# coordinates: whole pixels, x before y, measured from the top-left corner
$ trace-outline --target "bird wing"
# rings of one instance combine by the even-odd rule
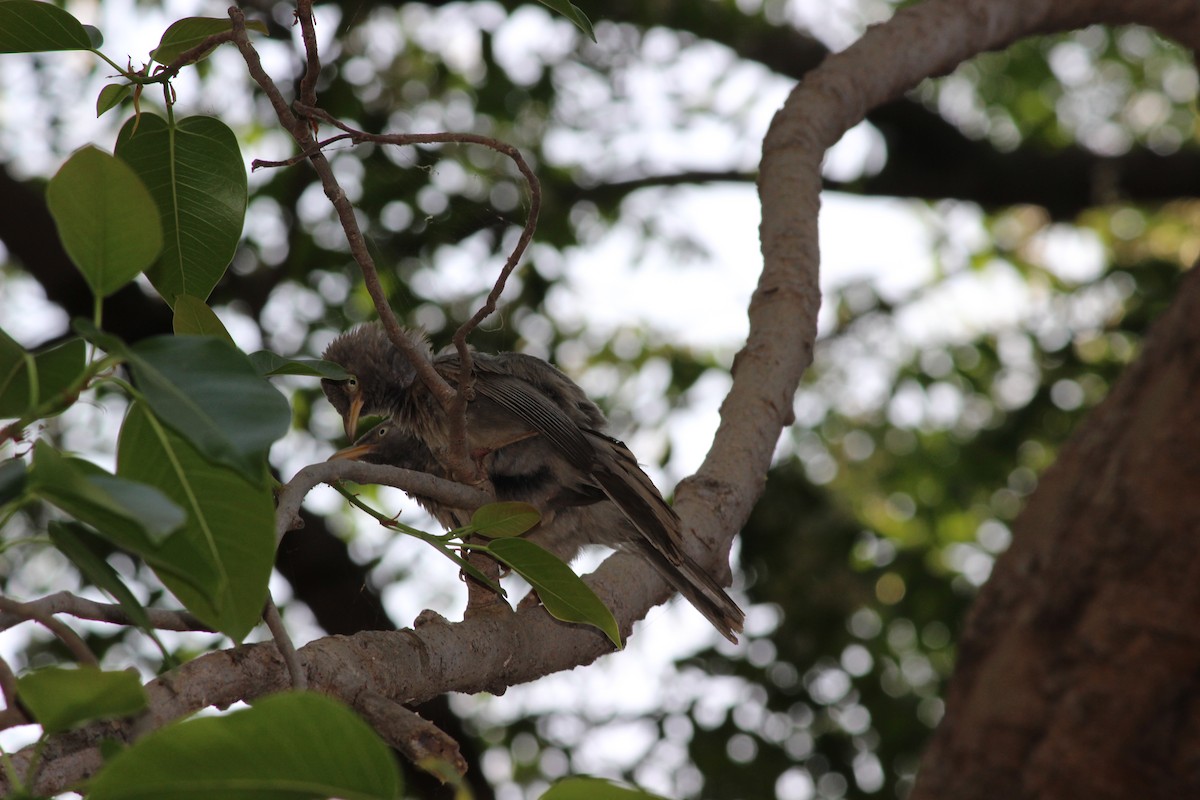
[[[583,427],[543,391],[542,384],[555,384],[560,376],[531,374],[527,364],[519,377],[504,371],[505,365],[487,357],[477,357],[475,390],[477,394],[513,413],[566,457],[567,461],[597,484],[606,496],[615,503],[651,546],[672,563],[679,564],[683,560],[681,526],[678,518],[623,443],[602,433]],[[443,361],[453,371],[458,362]],[[554,369],[541,362],[545,370]],[[570,380],[561,375],[561,382]]]
[[[575,421],[549,397],[544,389],[558,377],[553,367],[530,356],[526,360],[539,362],[543,371],[550,370],[544,377],[537,373],[537,366],[523,363],[518,375],[512,374],[510,364],[496,356],[476,353],[474,358],[475,390],[477,394],[511,413],[565,456],[572,465],[585,472],[590,471],[595,458],[593,447]],[[459,377],[459,360],[456,355],[444,354],[435,359],[434,366],[448,381],[457,384]]]
[[[642,535],[642,539],[673,564],[681,564],[683,559],[681,524],[679,517],[663,498],[646,473],[641,469],[632,453],[623,442],[598,432],[589,431],[598,462],[592,471],[592,477]]]

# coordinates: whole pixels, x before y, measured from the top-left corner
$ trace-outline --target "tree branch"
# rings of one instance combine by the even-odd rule
[[[450,691],[503,693],[505,687],[592,662],[613,650],[611,642],[595,628],[556,621],[538,605],[503,615],[478,615],[457,623],[434,622],[400,632],[365,632],[350,636],[332,636],[309,643],[297,652],[311,688],[355,704],[355,698],[369,691],[398,704],[413,705]],[[207,706],[223,707],[287,688],[287,673],[275,644],[265,643],[204,655],[147,684],[150,701],[146,725],[153,729]],[[674,594],[649,565],[632,555],[618,554],[607,559],[586,581],[615,614],[623,635],[628,636],[634,621]],[[99,765],[98,744],[103,737],[128,739],[128,725],[104,722],[54,738],[45,746],[37,790],[49,795],[90,774]],[[12,756],[16,768],[23,771],[33,753],[31,747]],[[8,788],[0,781],[0,793]]]
[[[137,625],[136,621],[119,605],[94,601],[78,596],[66,591],[61,591],[38,599],[25,601],[21,605],[25,608],[34,610],[42,615],[67,614],[77,618],[120,625]],[[212,632],[211,628],[186,612],[152,608],[145,609],[153,628],[162,630]],[[8,629],[24,619],[19,613],[3,612],[0,616],[0,630]]]
[[[74,658],[81,663],[91,666],[99,666],[98,659],[83,640],[75,631],[40,608],[5,597],[0,597],[0,612],[13,616],[36,622],[46,628],[68,648]]]

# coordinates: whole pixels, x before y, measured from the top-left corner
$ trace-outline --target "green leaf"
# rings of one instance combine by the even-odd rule
[[[157,418],[182,435],[208,459],[234,468],[250,481],[264,480],[267,451],[272,443],[286,433],[291,421],[290,405],[278,390],[258,374],[246,355],[225,340],[212,336],[151,336],[130,348],[113,335],[100,332],[89,321],[78,319],[73,326],[88,339],[111,354],[126,360],[137,386]]]
[[[157,48],[151,51],[150,56],[160,64],[168,65],[185,52],[198,45],[209,37],[232,29],[231,21],[227,18],[190,17],[178,20],[165,31]],[[268,30],[262,21],[247,21],[246,29],[266,34]]]
[[[147,707],[147,697],[138,675],[131,671],[112,672],[90,667],[71,669],[48,666],[17,679],[17,693],[23,703],[48,734],[59,733],[92,720],[129,716]]]
[[[28,474],[28,488],[32,492],[76,518],[93,526],[119,544],[133,539],[135,544],[159,545],[185,523],[184,510],[152,486],[111,475],[90,462],[64,456],[44,441],[35,443],[32,466]]]
[[[85,347],[82,339],[72,339],[29,357],[21,347],[11,340],[0,342],[0,418],[33,416],[39,418],[51,416],[66,410],[77,398],[75,386],[82,378],[85,370]],[[31,360],[37,376],[35,393],[30,392],[29,367]],[[16,346],[15,353],[8,344]],[[1,332],[0,339],[8,339]]]
[[[116,546],[141,557],[151,565],[168,586],[183,583],[192,587],[192,591],[210,597],[218,596],[222,576],[217,573],[215,566],[207,556],[183,530],[165,538],[149,534],[144,527],[145,520],[129,514],[124,507],[112,508],[116,500],[105,496],[95,497],[101,489],[87,481],[89,476],[118,480],[95,465],[78,459],[66,458],[43,442],[38,442],[34,452],[34,466],[28,474],[28,490],[55,504],[92,526],[106,540]]]
[[[573,776],[557,782],[542,795],[539,800],[665,800],[661,796],[638,788],[617,783],[607,779],[584,776]]]
[[[158,205],[165,243],[160,258],[145,272],[155,288],[170,305],[178,295],[188,295],[205,301],[230,264],[242,231],[247,202],[247,172],[234,133],[218,119],[201,116],[187,117],[172,126],[159,116],[146,113],[127,122],[119,134],[115,152],[142,178]]]
[[[184,438],[156,421],[141,402],[131,405],[118,439],[117,470],[120,476],[153,485],[187,511],[185,526],[165,543],[152,564],[168,589],[198,618],[239,642],[257,623],[264,604],[275,551],[274,526],[274,499],[266,477],[265,463],[257,480],[247,480],[239,472],[212,463]],[[179,567],[192,570],[192,575],[201,578],[212,577],[209,591],[196,588],[197,579],[180,580]],[[172,566],[171,572],[158,569],[164,561]]]
[[[47,188],[47,202],[64,246],[73,263],[80,269],[93,293],[105,298],[122,287],[156,261],[163,248],[163,232],[159,220],[159,209],[139,176],[124,162],[89,145],[76,151],[51,180]]]
[[[0,328],[0,418],[17,417],[22,416],[25,410],[29,409],[36,400],[29,394],[28,370],[28,361],[32,359],[23,347]]]
[[[150,621],[143,606],[128,588],[105,558],[107,545],[99,535],[80,523],[55,521],[48,522],[47,531],[52,542],[81,572],[92,584],[113,597],[137,625],[146,630],[151,629]]]
[[[0,418],[37,417],[48,416],[61,412],[71,405],[75,399],[74,385],[81,379],[85,370],[85,349],[82,340],[74,339],[54,346],[34,355],[29,354],[16,342],[0,330]],[[30,366],[37,377],[32,388],[30,380]]]
[[[0,53],[21,53],[72,50],[91,50],[95,46],[85,27],[74,16],[52,4],[33,0],[0,0]]]
[[[216,336],[234,344],[233,340],[224,325],[214,312],[203,300],[187,295],[180,295],[175,298],[173,321],[173,330],[176,335],[205,335]]]
[[[108,111],[120,104],[130,93],[132,88],[130,84],[108,84],[103,88],[98,96],[96,106],[96,116],[99,117]]]
[[[279,800],[338,797],[348,800],[389,800],[400,796],[400,778],[392,754],[375,732],[355,714],[331,698],[313,693],[287,693],[256,700],[252,708],[223,716],[194,719],[174,724],[145,736],[112,760],[90,783],[89,800],[124,800],[183,797],[193,800]]]
[[[345,380],[351,376],[336,363],[318,359],[290,359],[266,350],[253,352],[249,357],[261,376],[284,375],[297,375],[311,377],[328,378],[334,380]]]
[[[287,432],[291,421],[291,410],[287,401],[277,389],[259,375],[245,354],[224,340],[210,336],[160,336],[144,339],[129,350],[133,357],[129,363],[138,387],[157,416],[187,439],[212,460],[231,466],[248,479],[262,479],[267,451],[273,443]]]
[[[85,24],[83,27],[89,39],[92,50],[98,50],[103,44],[104,40],[102,32],[96,27],[91,25]]]
[[[539,523],[541,516],[537,509],[528,503],[518,502],[497,502],[485,505],[476,510],[471,519],[471,527],[475,532],[488,538],[508,538],[522,535]]]
[[[594,593],[565,563],[534,543],[518,538],[505,538],[488,542],[487,551],[520,575],[534,588],[549,613],[557,619],[568,622],[590,624],[604,632],[618,648],[622,647],[619,629],[611,612]]]
[[[18,458],[11,458],[0,463],[0,507],[20,497],[24,492],[27,480],[27,473],[24,461]]]
[[[568,19],[573,23],[595,43],[596,39],[591,23],[585,14],[576,6],[568,0],[538,0],[544,5],[550,8]]]

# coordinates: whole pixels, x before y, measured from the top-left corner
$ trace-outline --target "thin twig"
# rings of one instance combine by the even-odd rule
[[[289,167],[309,159],[316,153],[323,151],[327,146],[342,140],[353,139],[351,134],[343,133],[315,143],[311,147],[297,155],[281,161],[274,161],[262,159],[252,159],[251,164],[251,172],[261,168],[272,168]]]
[[[316,141],[309,123],[296,117],[292,112],[275,83],[262,67],[261,60],[246,33],[244,15],[238,7],[231,7],[228,12],[233,24],[234,42],[242,55],[251,76],[267,96],[281,124],[292,136],[308,158],[319,178],[326,195],[335,209],[352,254],[363,275],[365,285],[390,340],[413,366],[423,382],[446,409],[454,399],[455,391],[433,368],[431,363],[405,334],[389,305],[373,259],[368,250],[352,205],[338,182],[328,161],[318,147],[314,150]],[[451,465],[457,467],[471,464],[464,447],[459,458],[463,465]],[[300,14],[300,26],[310,25]],[[469,475],[469,468],[460,471]],[[319,64],[311,72],[319,70]],[[305,108],[301,103],[296,108]]]
[[[200,60],[209,52],[224,43],[234,41],[234,34],[232,30],[210,35],[195,46],[185,51],[153,77],[169,80],[175,76],[184,67]]]
[[[306,55],[306,68],[300,84],[300,101],[306,105],[316,105],[316,89],[321,69],[315,32],[315,19],[312,0],[298,0],[297,4],[296,19],[300,26]]]
[[[276,491],[277,505],[276,527],[277,543],[289,531],[298,528],[299,508],[304,498],[312,488],[321,483],[332,485],[342,480],[351,480],[359,483],[391,486],[451,507],[471,511],[493,500],[491,496],[472,487],[419,472],[388,466],[348,460],[337,460],[310,465],[302,469]]]
[[[81,637],[70,627],[39,609],[6,597],[0,597],[0,611],[18,615],[29,621],[35,621],[50,630],[71,652],[77,661],[92,666],[99,666],[99,661]]]
[[[459,390],[451,395],[436,394],[448,417],[450,454],[467,454],[466,407],[473,394],[473,357],[466,341],[469,334],[485,319],[493,313],[506,284],[532,239],[540,212],[541,192],[537,176],[517,148],[505,142],[478,134],[451,132],[441,132],[414,134],[372,134],[352,128],[321,109],[297,103],[297,111],[329,123],[348,134],[355,143],[366,142],[396,146],[412,146],[424,144],[473,144],[489,148],[511,159],[531,189],[529,212],[520,236],[482,306],[456,330],[452,340],[460,359]],[[466,473],[476,480],[480,478],[473,467]]]
[[[44,615],[67,614],[82,619],[121,625],[136,625],[137,623],[121,605],[99,602],[78,596],[66,591],[62,591],[33,600],[25,601],[23,607],[35,610]],[[186,612],[163,609],[144,609],[153,629],[181,631],[212,632],[212,628]],[[21,614],[0,612],[0,630],[5,630],[25,620]]]
[[[304,691],[308,686],[307,675],[299,662],[295,646],[282,620],[278,609],[269,592],[263,616],[278,648],[288,671],[293,689]]]

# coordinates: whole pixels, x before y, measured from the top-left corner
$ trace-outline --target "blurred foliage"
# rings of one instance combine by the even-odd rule
[[[581,767],[575,752],[588,736],[635,727],[641,752],[610,772],[677,797],[723,798],[903,797],[925,738],[942,714],[941,693],[953,668],[955,636],[971,598],[1010,539],[1010,526],[1065,439],[1137,352],[1140,336],[1170,298],[1179,274],[1200,254],[1200,203],[1190,200],[1137,208],[1099,191],[1096,205],[1069,225],[1055,225],[1033,204],[979,218],[985,237],[966,243],[949,227],[928,285],[901,297],[864,282],[838,286],[824,301],[830,322],[796,400],[798,424],[786,433],[762,499],[741,536],[737,584],[753,609],[745,647],[707,650],[682,660],[673,679],[682,693],[635,720],[568,709],[501,722],[489,717],[485,703],[463,708],[487,755],[481,768],[505,798],[523,795]],[[666,411],[689,404],[688,392],[709,370],[728,368],[729,352],[703,352],[633,323],[610,342],[554,311],[568,256],[618,225],[647,242],[665,233],[629,198],[657,192],[691,170],[748,171],[758,155],[754,95],[782,79],[762,68],[776,56],[762,49],[780,29],[783,3],[683,2],[585,9],[596,23],[597,46],[539,7],[497,3],[321,4],[322,30],[339,38],[327,49],[318,92],[324,109],[372,133],[455,129],[493,135],[520,147],[542,180],[543,210],[532,254],[506,294],[503,312],[474,337],[480,350],[522,349],[571,363],[571,371],[608,374],[597,398],[624,431],[660,427],[665,420],[621,411],[616,396],[648,364],[667,368]],[[915,98],[999,152],[1079,147],[1105,155],[1143,147],[1156,154],[1195,149],[1195,71],[1181,51],[1140,29],[1088,29],[982,56],[916,91]],[[485,295],[528,209],[527,190],[508,162],[489,151],[462,146],[391,148],[365,146],[331,151],[334,167],[357,208],[395,309],[442,344]],[[251,182],[251,220],[233,268],[211,298],[233,329],[282,354],[316,355],[334,334],[374,315],[312,171],[298,167],[257,172]],[[914,330],[912,318],[939,314],[939,292],[1000,271],[1028,287],[1029,308],[934,337]],[[19,520],[29,538],[0,552],[4,593],[29,597],[78,586],[60,557],[35,545],[43,519]],[[324,457],[312,440],[336,435],[313,382],[291,381],[297,448]],[[1098,250],[1099,269],[1081,278],[1063,276],[1045,244],[1051,235],[1070,235]],[[91,645],[154,672],[162,662],[132,641],[138,633],[89,633]],[[272,143],[271,121],[260,102],[259,115],[238,129],[248,154]],[[727,152],[691,154],[683,132],[703,127],[730,145]],[[663,76],[655,101],[665,120],[642,120],[638,92],[651,74]],[[355,540],[357,556],[383,561],[383,545],[343,523],[331,521]],[[58,661],[57,646],[35,637],[17,667]],[[113,561],[153,602],[163,590],[122,556]],[[264,2],[276,39],[289,35],[289,8]],[[85,449],[86,433],[52,427],[46,433]],[[386,580],[421,580],[405,567],[379,567]],[[881,4],[863,2],[855,27],[882,14]],[[182,657],[212,643],[184,638],[174,645]],[[679,236],[668,245],[693,259],[696,245]],[[925,211],[946,218],[955,209],[935,201]],[[665,131],[679,137],[663,149],[649,143]],[[278,52],[299,70],[285,39]]]

